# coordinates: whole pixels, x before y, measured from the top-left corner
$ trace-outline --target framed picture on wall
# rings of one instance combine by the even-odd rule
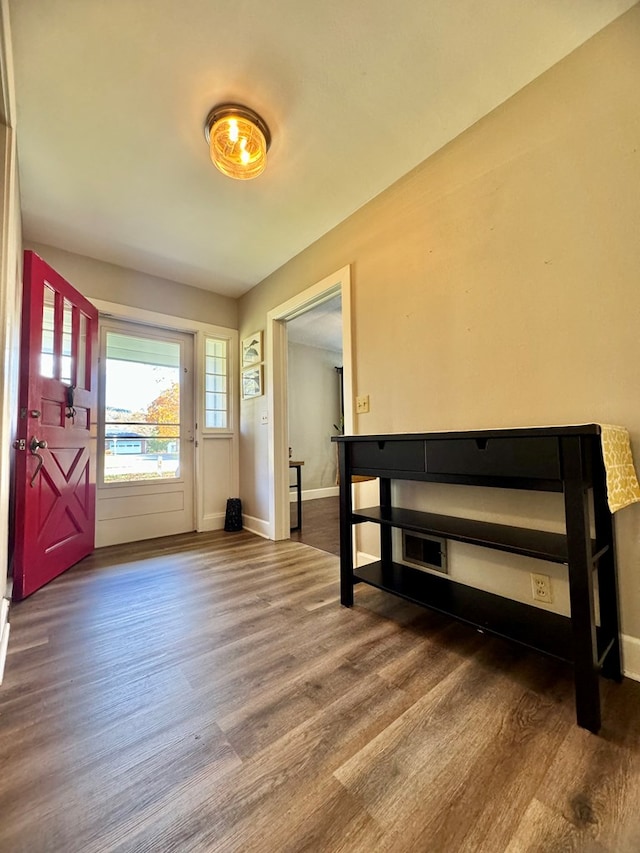
[[[258,331],[250,335],[246,338],[242,340],[242,365],[243,367],[262,362],[263,358],[262,351],[262,331]]]
[[[262,364],[252,368],[246,369],[242,371],[242,395],[243,399],[261,396],[263,393],[263,369]]]

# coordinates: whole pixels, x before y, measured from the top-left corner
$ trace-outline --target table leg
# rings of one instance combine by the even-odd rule
[[[295,486],[296,490],[297,506],[297,521],[296,525],[291,527],[291,531],[296,531],[301,530],[302,524],[302,508],[301,485],[301,465],[294,465],[296,475],[296,482]]]
[[[591,544],[588,498],[584,483],[582,467],[582,445],[579,435],[562,439],[565,486],[564,496],[568,552],[568,562],[575,689],[576,713],[578,725],[597,734],[601,724],[597,640],[595,620]]]
[[[340,584],[341,604],[347,607],[353,606],[354,600],[353,552],[352,543],[352,526],[351,522],[352,514],[351,470],[347,458],[348,449],[345,443],[341,442],[338,444],[339,466],[339,476],[340,488],[339,492],[340,510]]]

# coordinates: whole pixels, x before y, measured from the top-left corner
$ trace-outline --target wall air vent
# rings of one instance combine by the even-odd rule
[[[402,543],[402,554],[404,562],[415,567],[431,569],[446,574],[448,573],[447,562],[447,540],[414,532],[403,530]]]

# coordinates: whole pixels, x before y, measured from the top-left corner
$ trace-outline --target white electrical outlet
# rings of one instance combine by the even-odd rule
[[[531,573],[532,597],[535,600],[547,603],[552,603],[552,595],[551,580],[550,576],[542,574]]]
[[[369,395],[365,395],[361,396],[356,396],[356,413],[360,414],[369,412]]]

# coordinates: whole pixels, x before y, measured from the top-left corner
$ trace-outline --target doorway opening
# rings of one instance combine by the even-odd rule
[[[337,294],[321,304],[286,322],[288,339],[287,366],[288,425],[290,465],[297,478],[291,489],[291,538],[333,554],[339,555],[339,516],[337,448],[330,438],[343,433],[344,423],[342,383],[343,371],[341,297]],[[298,488],[298,475],[302,481],[302,488]]]
[[[353,431],[351,332],[350,269],[346,266],[269,312],[267,316],[267,363],[272,379],[268,386],[269,428],[269,537],[276,540],[290,538],[289,477],[289,404],[288,381],[288,344],[287,323],[338,298],[340,302],[340,318],[342,342],[342,382],[344,405],[343,430],[347,435]]]
[[[98,419],[98,473],[96,541],[98,545],[108,545],[187,532],[195,529],[194,506],[194,441],[195,433],[193,371],[193,335],[105,317],[101,323]]]

